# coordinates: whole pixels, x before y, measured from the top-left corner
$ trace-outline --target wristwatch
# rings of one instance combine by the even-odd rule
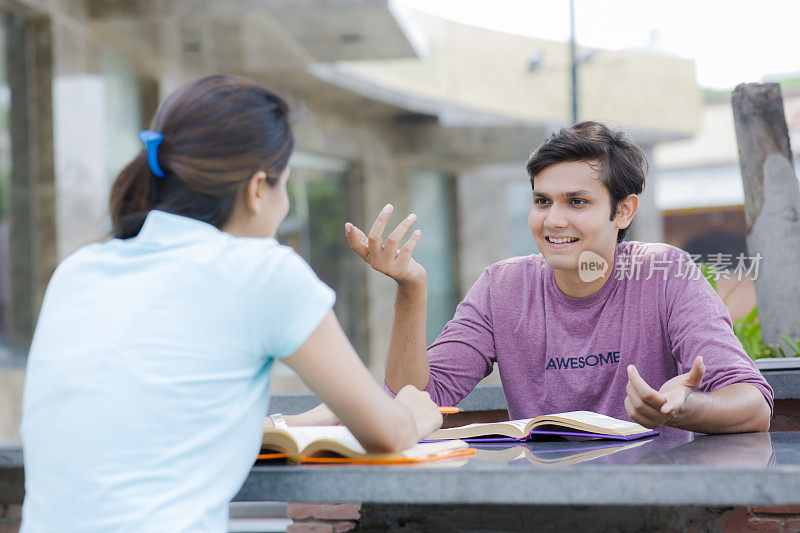
[[[284,430],[289,428],[284,417],[280,412],[275,414],[269,415],[276,429],[280,429]]]

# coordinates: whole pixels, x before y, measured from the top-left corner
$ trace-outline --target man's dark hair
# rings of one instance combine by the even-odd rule
[[[536,175],[550,165],[563,162],[583,161],[598,164],[602,182],[609,192],[611,208],[610,221],[616,216],[619,202],[632,194],[641,194],[645,185],[645,176],[648,170],[647,162],[643,152],[628,136],[624,131],[611,129],[600,123],[592,121],[585,121],[568,128],[563,128],[549,137],[532,153],[526,165],[532,188]],[[617,242],[622,242],[630,226],[618,231]]]

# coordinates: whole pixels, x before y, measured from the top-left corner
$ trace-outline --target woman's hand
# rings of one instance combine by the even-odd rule
[[[395,400],[408,408],[411,413],[413,419],[417,430],[418,440],[423,439],[442,426],[443,418],[437,406],[426,391],[422,391],[411,385],[406,385],[396,395]]]
[[[374,269],[394,279],[402,286],[413,287],[426,286],[427,280],[425,269],[412,258],[413,251],[421,237],[421,230],[416,230],[404,245],[399,249],[399,243],[416,220],[416,215],[410,214],[391,232],[384,243],[383,238],[384,230],[393,210],[393,205],[387,204],[379,214],[370,231],[368,236],[350,222],[345,223],[345,229],[350,247]]]

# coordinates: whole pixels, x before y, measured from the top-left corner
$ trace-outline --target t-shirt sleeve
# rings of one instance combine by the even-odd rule
[[[258,274],[260,282],[256,284],[254,303],[251,319],[256,321],[255,330],[261,354],[265,357],[285,358],[295,352],[308,338],[318,326],[335,302],[335,292],[319,279],[310,267],[301,257],[288,247],[280,247],[271,254],[271,258],[265,263]]]
[[[678,363],[680,374],[690,370],[695,357],[702,355],[706,371],[698,391],[710,392],[734,383],[750,383],[760,390],[772,409],[774,392],[745,351],[733,331],[729,312],[724,303],[704,277],[697,266],[685,252],[681,252],[681,257],[675,262],[681,267],[673,269],[666,289],[669,336],[673,355]]]
[[[463,301],[458,305],[453,319],[448,322],[439,336],[427,349],[430,369],[430,377],[426,390],[437,405],[455,405],[471,392],[479,381],[491,373],[496,358],[491,309],[490,275],[486,269],[468,292]]]

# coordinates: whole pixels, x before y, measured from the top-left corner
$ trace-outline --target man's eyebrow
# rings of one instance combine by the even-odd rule
[[[590,197],[593,196],[591,192],[587,190],[581,190],[576,191],[563,193],[565,194],[562,195],[569,198],[580,196],[586,196]]]
[[[585,196],[589,197],[593,196],[591,192],[587,190],[581,190],[562,193],[562,197],[563,196],[567,198],[571,198],[581,196]],[[533,194],[536,198],[537,197],[549,198],[549,195],[545,193],[537,191],[534,191]]]

